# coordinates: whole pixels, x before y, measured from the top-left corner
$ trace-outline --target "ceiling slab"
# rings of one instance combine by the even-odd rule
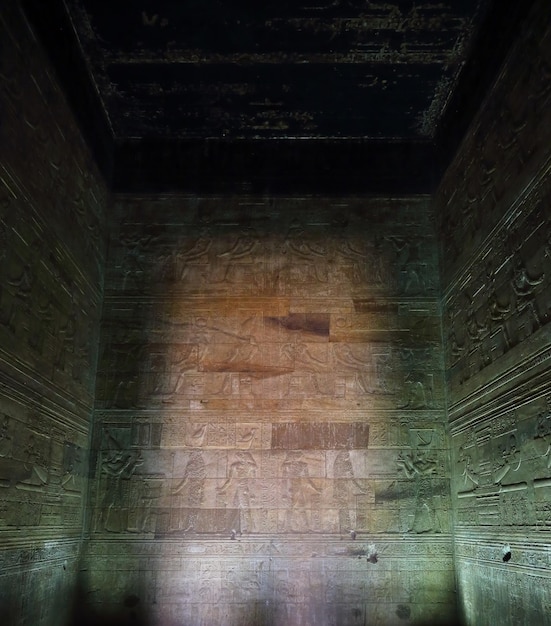
[[[324,190],[375,193],[431,193],[451,158],[515,38],[533,0],[460,0],[428,1],[310,0],[294,1],[148,0],[112,3],[97,0],[22,0],[27,14],[53,60],[62,83],[98,161],[115,190],[202,190],[225,191],[248,189],[286,193]]]

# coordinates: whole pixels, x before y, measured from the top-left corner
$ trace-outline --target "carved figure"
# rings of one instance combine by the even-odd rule
[[[76,492],[81,492],[81,482],[79,474],[81,469],[82,461],[82,450],[77,446],[65,443],[63,463],[64,474],[61,480],[61,486],[65,491]]]
[[[431,476],[437,473],[437,462],[430,454],[428,450],[415,450],[415,449],[406,454],[400,453],[398,460],[398,464],[409,480],[415,480],[416,490],[416,505],[413,522],[411,526],[410,531],[421,533],[440,530],[433,504],[434,500]]]
[[[476,470],[474,469],[471,455],[465,452],[464,446],[461,446],[459,453],[459,457],[458,462],[463,465],[463,470],[461,474],[464,480],[464,484],[468,485],[469,481],[473,485],[474,485],[473,489],[479,486],[479,479]]]
[[[218,258],[224,259],[229,261],[236,260],[251,256],[258,244],[258,236],[253,228],[244,228],[238,236],[231,248],[217,255]]]
[[[406,403],[400,406],[399,408],[406,408],[415,410],[425,408],[429,405],[427,399],[427,395],[424,383],[420,380],[411,379],[411,375],[407,374],[405,379],[405,383],[407,388],[407,395],[408,395]],[[432,381],[429,387],[429,398],[432,394]]]
[[[406,454],[402,452],[399,455],[397,463],[403,470],[408,479],[413,479],[419,475],[428,475],[435,474],[437,466],[436,461],[430,456],[428,451],[424,450],[420,451],[414,450]]]
[[[251,510],[250,512],[251,502],[255,498],[254,494],[250,494],[251,480],[256,478],[257,466],[255,459],[250,452],[242,451],[236,453],[235,460],[231,463],[226,481],[216,490],[221,494],[231,491],[231,495],[227,501],[240,512],[242,525],[241,532],[252,532],[253,528]]]
[[[487,326],[486,321],[480,322],[471,300],[467,312],[467,316],[465,324],[468,336],[471,342],[472,348],[477,348],[480,344],[482,335],[487,331]]]
[[[293,450],[288,452],[282,465],[282,477],[284,478],[285,492],[284,496],[288,503],[285,521],[287,531],[307,531],[310,527],[308,516],[308,511],[312,508],[307,493],[306,488],[315,494],[321,494],[321,488],[316,485],[309,474],[308,463],[304,460],[302,451],[297,451]]]
[[[325,257],[327,253],[326,247],[309,241],[306,233],[303,227],[296,218],[290,224],[285,241],[284,241],[282,250],[283,254],[288,254],[310,261],[315,261]]]
[[[204,485],[206,477],[206,465],[201,451],[193,451],[190,456],[185,468],[183,478],[172,492],[173,497],[177,497],[173,511],[176,510],[177,518],[175,526],[172,530],[179,530],[185,533],[194,530],[196,526],[198,511],[203,502],[204,494]],[[193,509],[187,512],[187,518],[182,520],[182,513],[181,509]]]
[[[488,303],[488,307],[489,317],[493,326],[501,330],[506,345],[506,349],[511,349],[511,341],[506,322],[510,314],[511,309],[510,304],[502,304],[499,300],[495,290],[492,290]]]
[[[34,434],[32,432],[28,437],[24,452],[25,459],[24,463],[25,469],[30,471],[30,476],[21,481],[18,485],[19,488],[25,488],[28,486],[41,487],[48,483],[49,477],[48,460],[44,455],[40,445],[38,444]]]
[[[522,459],[520,450],[517,446],[515,434],[511,434],[505,444],[501,444],[500,448],[501,454],[501,458],[496,461],[494,469],[494,484],[500,484],[507,474],[511,471],[516,472],[520,467]]]
[[[540,327],[542,323],[535,302],[535,287],[544,281],[544,273],[536,278],[531,278],[522,260],[518,259],[514,268],[511,283],[513,291],[516,296],[516,309],[519,314],[523,313],[527,308],[532,315],[536,328]]]
[[[140,236],[136,231],[131,233],[123,233],[120,238],[120,242],[124,248],[124,254],[121,266],[123,275],[122,290],[127,289],[129,281],[133,281],[136,285],[140,284],[145,274],[146,266],[146,253],[147,249],[154,239],[153,235],[149,234]]]
[[[106,455],[101,461],[101,474],[105,476],[104,493],[100,514],[100,522],[105,530],[112,532],[121,532],[127,528],[128,514],[128,487],[123,487],[132,477],[136,470],[143,462],[140,452],[135,450],[124,450],[116,439],[107,431],[108,440],[110,448]]]
[[[351,458],[348,450],[341,450],[336,457],[333,466],[335,480],[333,484],[333,497],[339,509],[339,523],[341,532],[353,532],[357,525],[355,524],[356,506],[356,495],[366,494],[366,490],[355,478],[354,471]]]

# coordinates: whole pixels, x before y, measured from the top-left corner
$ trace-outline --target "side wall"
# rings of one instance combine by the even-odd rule
[[[510,56],[446,176],[435,199],[442,239],[443,283],[452,457],[452,494],[454,506],[455,548],[459,598],[467,624],[549,624],[551,605],[551,373],[551,4],[538,1],[517,45]]]
[[[106,193],[95,172],[86,149],[45,59],[15,1],[3,2],[0,17],[0,499],[0,620],[1,624],[64,625],[71,611],[81,540],[96,363],[103,276]]]
[[[241,625],[245,624],[318,625],[452,623],[455,605],[449,512],[449,469],[446,442],[436,241],[427,198],[386,199],[122,197],[117,201],[106,280],[105,309],[98,380],[90,541],[88,545],[89,596],[97,613],[166,626]]]

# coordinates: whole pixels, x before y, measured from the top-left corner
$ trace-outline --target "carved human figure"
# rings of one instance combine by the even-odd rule
[[[517,446],[516,435],[510,434],[505,443],[501,443],[499,447],[500,455],[494,462],[494,484],[500,484],[510,471],[515,472],[519,470],[522,461],[520,448]]]
[[[304,228],[298,219],[294,219],[289,226],[287,234],[282,247],[283,254],[287,254],[307,260],[311,261],[315,261],[325,257],[327,253],[327,248],[323,245],[313,242],[308,236]]]
[[[431,475],[436,473],[436,461],[427,450],[413,450],[407,453],[401,452],[398,457],[398,464],[402,469],[408,479],[413,479],[419,475]]]
[[[321,494],[321,488],[317,486],[310,476],[308,464],[300,450],[287,451],[282,467],[282,477],[284,481],[284,498],[287,502],[285,521],[285,527],[287,531],[303,532],[310,529],[309,517],[308,512],[312,509],[311,500],[313,494]]]
[[[223,252],[218,254],[217,257],[228,261],[237,260],[247,257],[250,257],[259,243],[258,235],[253,228],[248,227],[243,229],[236,238],[232,246]]]
[[[416,502],[413,522],[409,530],[418,533],[436,531],[440,530],[434,507],[433,486],[431,476],[437,473],[437,463],[435,459],[428,450],[414,450],[405,453],[401,451],[397,461],[400,468],[409,480],[415,480],[415,488]]]
[[[421,476],[417,479],[416,492],[416,508],[412,525],[411,530],[416,533],[437,532],[441,532],[440,523],[434,505],[435,498],[433,494],[434,488],[432,480],[425,476]]]
[[[121,265],[121,270],[123,275],[122,288],[124,290],[132,283],[136,286],[141,284],[145,275],[147,264],[147,251],[151,244],[155,239],[154,235],[150,234],[141,234],[137,232],[123,232],[120,237],[120,242],[124,250]]]
[[[492,327],[501,330],[504,342],[507,350],[511,348],[511,340],[507,324],[507,321],[510,315],[511,307],[509,303],[505,304],[500,301],[494,288],[490,294],[488,302],[488,314]]]
[[[173,512],[176,513],[176,519],[172,526],[172,530],[176,530],[187,532],[195,530],[198,516],[198,510],[203,503],[206,474],[206,466],[202,452],[198,450],[193,450],[190,455],[184,471],[183,477],[174,488],[172,491],[173,499]],[[188,509],[185,512],[181,509]]]
[[[29,471],[30,475],[20,482],[17,486],[31,485],[37,487],[41,487],[47,484],[49,480],[49,469],[48,465],[49,459],[45,456],[43,451],[34,434],[30,432],[23,452],[25,469]]]
[[[333,498],[338,507],[339,517],[339,524],[341,532],[352,532],[356,527],[356,495],[366,494],[366,490],[355,477],[352,461],[348,450],[340,450],[334,460],[333,467],[334,479],[333,486]]]
[[[65,444],[64,450],[63,467],[63,475],[61,479],[61,486],[65,491],[74,492],[80,492],[82,487],[81,484],[81,477],[79,476],[82,462],[82,450],[77,446],[70,444]]]
[[[472,348],[477,348],[480,344],[482,336],[487,330],[486,320],[482,321],[479,320],[477,311],[475,310],[473,302],[469,300],[465,325]]]
[[[231,494],[225,501],[226,506],[234,507],[239,510],[241,519],[241,532],[253,532],[253,523],[251,511],[251,502],[256,497],[251,492],[251,487],[256,477],[257,469],[257,464],[252,454],[246,451],[240,451],[235,454],[235,459],[230,465],[227,478],[223,484],[216,489],[219,494]]]
[[[429,399],[432,399],[432,395],[433,391],[432,386],[432,375],[427,376],[429,380],[428,393],[423,382],[417,378],[412,378],[411,374],[407,374],[405,378],[406,402],[398,408],[406,408],[415,410],[429,407]]]
[[[101,461],[101,474],[105,479],[103,483],[104,495],[101,507],[99,522],[105,530],[112,532],[122,532],[127,528],[128,512],[128,483],[137,469],[143,462],[140,452],[136,450],[125,450],[111,434],[107,432],[108,439],[110,448]]]
[[[536,278],[530,277],[526,267],[521,259],[518,259],[513,270],[513,275],[511,281],[511,286],[516,298],[516,307],[517,313],[522,314],[525,310],[529,311],[535,324],[535,329],[539,328],[542,323],[535,300],[535,287],[544,281],[544,273]]]
[[[184,391],[187,383],[187,378],[186,374],[191,371],[197,370],[199,357],[199,346],[195,344],[187,344],[181,347],[172,355],[168,365],[170,372],[165,372],[162,367],[156,368],[150,372],[154,378],[152,385],[152,394],[162,396],[162,401],[168,403],[173,402],[175,398]]]
[[[291,223],[281,247],[281,254],[288,257],[288,262],[285,266],[285,273],[290,284],[302,283],[313,281],[320,283],[328,283],[328,266],[325,262],[328,250],[326,246],[310,238],[301,223],[295,218]]]
[[[452,328],[449,334],[449,339],[448,346],[449,344],[450,364],[452,366],[457,363],[460,359],[465,349],[464,345],[460,343],[458,339],[456,329]]]
[[[458,463],[462,465],[463,467],[461,475],[463,479],[464,486],[470,488],[467,490],[472,490],[478,488],[479,480],[476,469],[474,468],[472,458],[470,454],[466,452],[464,446],[460,446],[459,453]]]
[[[281,353],[293,362],[293,364],[301,369],[309,371],[314,371],[325,370],[328,364],[327,358],[320,358],[316,355],[312,353],[306,344],[301,342],[284,343],[281,347]]]
[[[198,259],[208,253],[212,244],[212,236],[210,228],[203,221],[203,225],[198,230],[197,237],[190,240],[185,247],[179,248],[178,253],[187,261]]]
[[[343,369],[351,371],[353,376],[352,381],[352,385],[355,392],[361,394],[372,394],[379,391],[380,385],[379,377],[373,372],[373,358],[370,351],[367,355],[359,355],[357,350],[353,351],[351,347],[346,344],[337,343],[332,345],[334,362],[338,366]]]

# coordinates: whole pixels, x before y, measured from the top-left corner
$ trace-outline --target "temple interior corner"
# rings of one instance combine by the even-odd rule
[[[4,0],[0,9],[0,623],[6,626],[518,626],[551,625],[551,4],[548,0],[380,1],[220,2],[216,0],[106,4],[97,0]]]

